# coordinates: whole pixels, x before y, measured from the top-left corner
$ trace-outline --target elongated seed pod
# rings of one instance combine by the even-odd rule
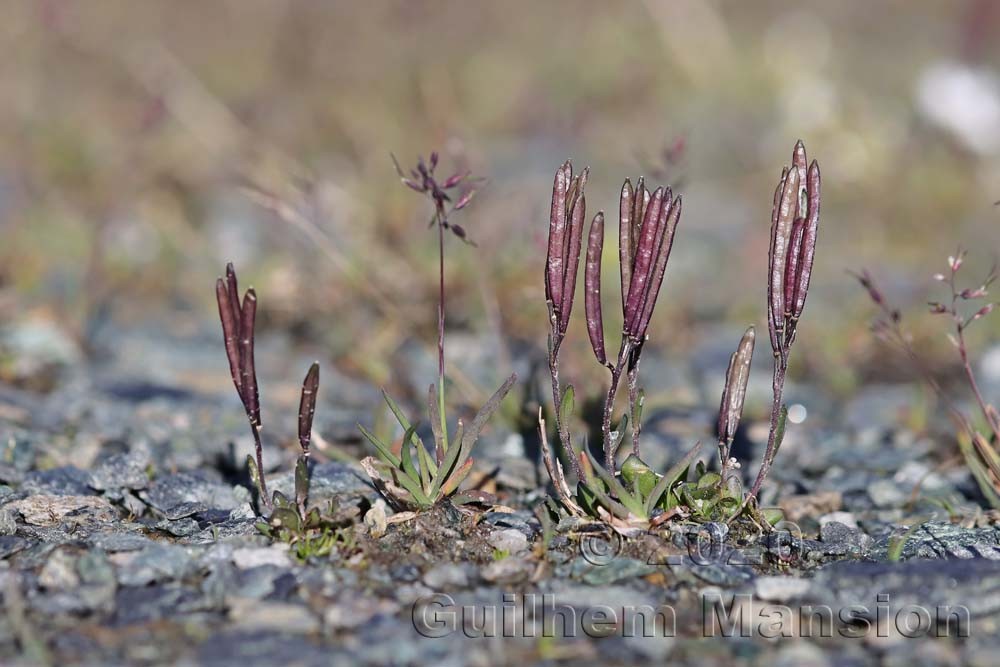
[[[755,341],[755,330],[752,325],[746,331],[741,339],[737,349],[731,357],[727,373],[720,410],[718,430],[720,439],[727,444],[725,455],[728,455],[728,446],[733,440],[741,420],[750,372],[750,368]]]
[[[820,209],[820,173],[818,163],[814,160],[809,168],[807,180],[808,209],[808,216],[805,224],[796,282],[792,312],[792,317],[797,320],[801,316],[809,287],[815,255]]]
[[[767,315],[768,327],[772,349],[778,351],[780,344],[777,335],[775,316],[773,309],[773,293],[771,277],[774,271],[774,255],[773,251],[774,235],[779,215],[781,198],[783,193],[788,174],[788,168],[783,168],[779,182],[774,193],[770,232],[770,239],[768,255],[767,305]]]
[[[682,198],[678,197],[662,215],[665,219],[661,245],[654,268],[652,278],[647,290],[647,296],[644,302],[642,314],[639,321],[637,334],[640,340],[644,340],[664,277],[665,271],[671,252],[675,234],[682,210]]]
[[[619,257],[621,292],[623,310],[627,299],[631,279],[632,267],[632,220],[635,192],[629,179],[626,179],[621,191],[619,215]]]
[[[238,289],[238,282],[235,270],[231,262],[226,265],[226,284],[228,289],[229,299],[234,318],[236,322],[240,322],[242,315],[241,310],[240,299]]]
[[[559,322],[560,330],[563,334],[567,330],[575,297],[575,289],[581,252],[586,210],[585,187],[589,169],[585,169],[581,173],[575,189],[576,195],[569,215],[570,221],[567,233],[567,246],[562,293],[562,305]]]
[[[320,378],[320,367],[318,362],[314,362],[310,367],[305,377],[302,388],[298,416],[298,436],[303,455],[308,458],[310,454],[311,435]]]
[[[572,176],[572,164],[567,160],[556,172],[553,185],[546,266],[546,298],[552,303],[554,311],[558,313],[562,305],[562,288],[565,262],[564,245],[567,221],[566,210],[567,194]]]
[[[637,182],[634,199],[634,206],[632,218],[632,228],[630,254],[633,265],[639,238],[639,229],[644,219],[645,212],[649,204],[651,197],[651,193],[646,189],[644,177],[640,177]]]
[[[800,257],[801,253],[806,222],[804,218],[798,216],[793,223],[789,243],[789,249],[784,278],[784,311],[783,316],[786,321],[785,325],[788,326],[788,321],[792,315],[795,290],[797,282]]]
[[[230,291],[228,285],[228,279],[218,278],[216,284],[216,292],[219,314],[224,336],[224,343],[232,378],[238,394],[243,401],[243,397],[239,343],[239,319],[235,317],[230,298]]]
[[[242,395],[244,406],[251,423],[257,426],[261,425],[259,402],[259,397],[255,372],[254,351],[254,332],[257,301],[254,289],[250,287],[246,292],[242,306],[242,318],[240,327],[241,373],[243,390]]]
[[[805,148],[802,140],[798,140],[793,150],[792,166],[798,173],[798,180],[800,192],[796,192],[796,203],[799,203],[799,193],[807,188],[807,168],[808,162]],[[806,212],[797,210],[796,215],[804,217]]]
[[[773,226],[770,249],[771,265],[771,273],[769,279],[771,326],[775,330],[771,337],[780,341],[774,351],[781,350],[781,333],[784,329],[784,276],[788,259],[789,242],[794,213],[798,203],[798,170],[793,168],[787,172],[778,207],[776,220]]]
[[[599,211],[592,221],[589,233],[585,269],[585,308],[587,328],[592,348],[597,359],[602,365],[606,365],[607,361],[604,336],[601,297],[601,267],[604,237],[604,213]]]
[[[637,247],[625,316],[625,331],[630,337],[637,338],[637,328],[646,291],[646,285],[649,279],[654,260],[653,255],[659,243],[656,234],[662,205],[664,197],[664,189],[660,186],[652,195],[649,206],[646,208],[640,232],[640,237]]]

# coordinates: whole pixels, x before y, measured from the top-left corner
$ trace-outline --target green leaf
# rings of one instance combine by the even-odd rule
[[[575,391],[573,385],[568,385],[564,391],[559,409],[560,424],[567,425],[575,410]]]
[[[621,476],[629,485],[632,490],[637,493],[641,498],[646,499],[655,487],[658,481],[658,477],[654,471],[637,456],[632,452],[621,465]]]
[[[300,521],[297,512],[288,508],[276,508],[273,512],[270,520],[273,527],[286,528],[294,533],[300,531]]]
[[[584,450],[592,465],[594,470],[598,476],[608,487],[628,510],[637,517],[642,518],[648,515],[643,504],[640,499],[634,496],[609,472],[595,460],[588,447],[584,446]]]
[[[494,393],[477,413],[469,425],[462,438],[462,445],[471,451],[472,445],[478,440],[481,430],[487,421],[489,420],[499,407],[500,403],[510,390],[518,378],[515,372]]]
[[[438,457],[442,457],[446,447],[444,441],[445,439],[441,419],[439,412],[439,404],[436,385],[432,383],[428,388],[427,403],[428,417],[435,443],[435,450]]]
[[[274,508],[294,510],[295,507],[289,498],[279,491],[274,491],[272,498]]]
[[[692,462],[697,456],[701,447],[701,443],[699,440],[682,458],[663,475],[646,500],[647,515],[651,514],[652,510],[657,504],[659,500],[667,490],[673,488],[689,468]]]
[[[308,465],[304,456],[300,455],[297,460],[294,475],[296,501],[296,505],[300,508],[304,508],[307,501],[309,486],[309,476]]]
[[[577,485],[577,500],[581,507],[589,514],[593,516],[597,516],[597,504],[598,500],[596,495],[585,480],[580,480]]]
[[[248,474],[252,483],[256,488],[259,494],[262,498],[262,500],[266,501],[261,490],[261,481],[260,472],[252,455],[247,455],[246,463],[248,470]]]
[[[964,433],[959,433],[958,444],[966,463],[984,496],[992,507],[1000,510],[1000,497],[994,487],[989,472],[981,461],[975,448]]]
[[[453,445],[448,449],[435,477],[430,494],[433,498],[451,474],[452,470],[463,466],[471,454],[472,449],[480,434],[482,428],[499,407],[500,403],[510,390],[517,378],[516,374],[512,374],[477,413],[466,430],[463,422],[459,420],[457,433]]]
[[[411,430],[411,424],[397,404],[384,389],[381,392],[386,403],[392,413],[404,431],[410,434],[403,439],[403,443],[412,442],[417,449],[418,460],[421,467],[421,472],[425,470],[429,472],[435,468],[427,449],[421,438],[416,433],[416,429]],[[431,413],[430,418],[433,425],[438,417]]]
[[[422,480],[424,475],[423,471],[418,471],[414,464],[412,459],[410,438],[415,430],[416,426],[409,426],[402,441],[401,452],[401,463],[402,471],[408,476],[423,487]]]
[[[707,489],[716,486],[718,486],[721,481],[721,476],[715,472],[707,472],[700,476],[697,482],[698,489]]]
[[[645,397],[644,389],[640,388],[637,393],[636,401],[633,406],[632,415],[631,414],[633,424],[640,424],[644,405]]]
[[[408,475],[397,470],[394,470],[394,480],[408,492],[410,493],[413,501],[422,508],[428,508],[434,504],[428,497],[420,486],[419,482]]]
[[[767,523],[773,526],[783,519],[784,515],[781,509],[775,508],[767,508],[761,510],[761,514]]]
[[[381,392],[385,402],[405,432],[410,430],[410,422],[396,403],[383,388]],[[410,433],[410,437],[415,445],[419,442],[422,447],[422,440],[416,435],[415,430]]]
[[[585,489],[591,498],[582,503],[585,508],[589,506],[589,510],[594,516],[598,516],[597,508],[598,504],[604,507],[615,516],[622,519],[628,519],[631,513],[629,509],[624,505],[610,497],[602,487],[599,479],[592,476],[586,481],[581,480],[578,485],[578,495],[581,495],[581,489]],[[582,496],[580,500],[585,500]]]
[[[442,495],[446,497],[451,495],[455,492],[471,471],[474,460],[470,458],[453,472],[442,486],[441,491]]]
[[[466,448],[453,444],[446,453],[440,465],[438,466],[437,473],[434,477],[430,492],[430,497],[436,497],[439,491],[450,475],[452,470],[463,465],[466,461],[460,460],[460,456]],[[460,419],[459,421],[459,428],[464,428]]]
[[[394,468],[399,468],[401,464],[400,459],[396,457],[389,447],[360,424],[357,425],[362,434],[375,448],[380,459]]]

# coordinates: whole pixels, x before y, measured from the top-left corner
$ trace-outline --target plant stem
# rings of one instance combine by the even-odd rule
[[[552,388],[555,421],[562,448],[568,459],[579,481],[584,479],[582,470],[579,461],[571,443],[568,425],[563,423],[561,416],[561,409],[563,397],[559,375],[559,355],[562,338],[553,330],[553,344],[549,359],[549,364]]]
[[[638,416],[636,406],[638,399],[638,359],[635,364],[629,369],[627,375],[629,398],[629,404],[632,434],[632,447],[633,453],[638,458],[640,453],[639,440],[641,432],[641,419],[635,418]]]
[[[268,492],[265,477],[262,459],[262,444],[259,431],[259,426],[255,423],[251,421],[251,429],[254,437],[255,445],[255,450],[259,481],[259,490],[263,498],[264,503],[268,510],[273,509],[272,501]]]
[[[978,404],[988,424],[996,437],[1000,438],[1000,428],[993,416],[992,411],[988,409],[969,361],[967,351],[964,335],[964,327],[957,325],[957,338],[959,345],[959,351],[963,367],[971,389]]]
[[[611,381],[604,403],[602,424],[603,447],[605,455],[605,465],[611,475],[615,474],[615,456],[617,452],[617,446],[612,446],[611,439],[611,419],[619,382],[630,351],[629,340],[624,338],[615,367],[609,367],[611,375]]]
[[[776,453],[776,434],[781,412],[783,388],[787,366],[787,358],[779,354],[776,358],[773,379],[773,400],[768,441],[763,461],[754,483],[746,499],[755,499],[769,471]]]
[[[438,392],[439,416],[441,424],[442,442],[442,448],[446,452],[449,446],[444,394],[445,390],[445,367],[444,344],[445,322],[445,288],[444,265],[444,213],[439,203],[437,212],[439,251],[439,293],[438,316],[438,361],[439,369]]]

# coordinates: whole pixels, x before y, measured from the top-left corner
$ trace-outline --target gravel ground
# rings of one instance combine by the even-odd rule
[[[482,480],[505,504],[488,512],[445,505],[406,521],[392,514],[351,458],[362,456],[352,423],[370,420],[377,391],[326,370],[315,430],[322,436],[312,471],[311,504],[355,517],[317,546],[274,543],[259,532],[255,501],[242,463],[251,446],[215,334],[184,338],[146,331],[114,334],[113,353],[91,362],[58,356],[50,346],[24,352],[26,368],[51,375],[44,392],[0,384],[0,589],[5,611],[0,620],[0,664],[361,665],[621,664],[764,665],[993,665],[1000,646],[1000,529],[995,515],[978,509],[976,488],[962,468],[945,468],[934,441],[885,426],[893,403],[907,400],[886,387],[869,387],[835,416],[793,426],[763,501],[783,507],[789,526],[765,537],[720,525],[674,526],[624,542],[600,526],[567,519],[544,530],[534,510],[545,495],[530,459],[532,443],[497,420],[480,445]],[[266,410],[295,401],[294,388],[270,380],[304,364],[279,339],[262,341],[257,357],[276,365],[261,370],[265,409],[265,455],[273,488],[290,490],[295,447],[293,434],[294,409],[272,416]],[[651,413],[646,437],[651,461],[669,458],[689,434],[706,431],[713,415],[704,409]],[[760,425],[749,424],[743,453],[751,457],[760,445]],[[791,392],[808,398],[808,386]]]

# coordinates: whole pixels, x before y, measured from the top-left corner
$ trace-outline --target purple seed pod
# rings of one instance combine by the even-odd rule
[[[793,150],[792,166],[798,173],[798,180],[800,192],[806,189],[807,185],[807,158],[804,143],[800,140],[798,140]],[[800,193],[796,193],[796,203],[799,201],[798,197]],[[804,212],[799,210],[798,215],[804,215]]]
[[[750,367],[755,341],[755,330],[752,325],[745,332],[737,348],[730,360],[721,402],[718,427],[720,442],[727,443],[723,456],[728,457],[728,446],[733,441],[742,415],[750,371]]]
[[[807,193],[808,209],[799,260],[791,316],[796,320],[801,316],[809,287],[815,254],[820,210],[820,173],[818,163],[814,160],[808,169],[807,184]]]
[[[768,259],[767,304],[767,317],[770,340],[773,349],[777,350],[779,345],[778,339],[776,333],[774,320],[772,290],[771,277],[774,271],[774,260],[773,247],[769,246]],[[773,237],[777,222],[779,211],[781,198],[788,172],[788,168],[783,168],[779,182],[774,192],[771,222],[771,245],[773,245]]]
[[[254,330],[257,301],[254,289],[250,287],[246,292],[242,306],[242,317],[240,325],[240,338],[241,382],[243,389],[242,397],[249,419],[254,426],[261,426],[258,389],[255,372],[254,351]]]
[[[226,281],[228,289],[229,298],[233,315],[236,322],[239,322],[241,318],[240,301],[238,291],[238,283],[237,278],[233,264],[231,262],[226,265]]]
[[[554,180],[551,205],[546,268],[546,299],[551,302],[554,312],[559,313],[562,306],[562,291],[564,271],[565,254],[564,249],[567,230],[567,195],[572,177],[572,164],[567,160],[556,172]]]
[[[228,279],[218,278],[216,285],[216,292],[219,314],[224,336],[224,343],[232,378],[238,394],[243,399],[239,342],[239,316],[234,314],[230,297],[230,291],[228,285]]]
[[[791,317],[794,303],[794,295],[797,282],[797,275],[803,242],[803,238],[806,222],[804,218],[798,217],[793,223],[789,243],[789,249],[784,278],[784,309],[783,317],[787,320]]]
[[[640,340],[644,340],[658,296],[672,248],[675,233],[680,217],[682,209],[682,198],[678,196],[668,208],[663,209],[661,215],[664,219],[661,235],[662,239],[651,279],[647,292],[639,322],[637,335]]]
[[[599,363],[606,366],[607,360],[604,336],[601,297],[601,266],[604,237],[604,213],[599,211],[592,221],[589,233],[585,269],[585,308],[587,328],[592,348]]]
[[[625,332],[638,343],[637,329],[647,285],[653,265],[655,252],[658,245],[657,231],[665,193],[664,188],[658,187],[652,196],[649,205],[646,209],[640,230],[630,286],[625,312]]]
[[[634,207],[632,217],[633,232],[631,236],[631,243],[630,254],[634,263],[634,259],[638,237],[638,230],[644,218],[645,211],[649,204],[651,197],[651,193],[646,189],[644,178],[640,177],[637,182],[633,202]]]
[[[569,192],[575,196],[568,215],[569,223],[565,241],[566,246],[562,292],[562,302],[559,314],[559,329],[561,333],[565,333],[568,327],[574,301],[580,254],[582,249],[582,240],[586,210],[585,187],[590,170],[586,167],[573,182]]]
[[[310,453],[311,433],[317,399],[320,376],[320,367],[318,362],[314,362],[308,370],[303,383],[298,414],[298,436],[303,455],[308,458]]]
[[[619,215],[619,255],[621,290],[622,304],[626,303],[630,285],[633,259],[632,248],[634,201],[636,193],[629,179],[626,179],[621,191]]]
[[[797,169],[793,168],[783,174],[780,197],[772,217],[771,241],[769,254],[770,260],[770,272],[768,289],[769,303],[769,315],[772,343],[776,353],[781,350],[782,333],[784,329],[784,277],[788,259],[791,230],[798,203],[799,175]]]

